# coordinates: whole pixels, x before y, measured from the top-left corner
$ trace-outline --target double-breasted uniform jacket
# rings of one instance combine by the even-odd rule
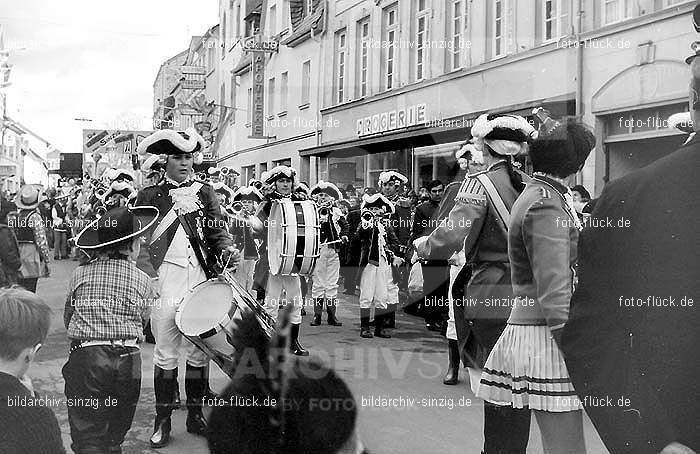
[[[232,245],[231,238],[221,217],[220,205],[213,188],[205,182],[201,182],[201,187],[197,193],[197,197],[201,205],[199,209],[182,215],[190,230],[194,234],[206,263],[200,263],[204,270],[216,270],[216,259],[224,249]],[[152,236],[154,231],[174,205],[173,199],[169,192],[173,189],[190,186],[198,181],[189,180],[177,187],[165,178],[159,184],[143,188],[138,194],[135,204],[137,206],[153,206],[159,209],[159,218],[149,232]],[[162,235],[150,244],[148,251],[151,265],[156,272],[160,267],[180,224],[179,220],[175,220]]]
[[[700,355],[697,350],[700,343],[700,281],[699,277],[700,261],[700,133],[677,151],[643,168],[607,184],[579,241],[579,282],[572,299],[569,317],[562,336],[562,350],[572,382],[580,397],[590,396],[583,404],[609,452],[631,454],[656,454],[672,441],[677,441],[700,453]]]
[[[455,204],[444,223],[434,230],[417,250],[419,257],[427,259],[437,257],[445,259],[463,249],[469,261],[462,269],[452,288],[455,307],[455,320],[464,361],[475,367],[482,367],[504,328],[510,313],[510,307],[491,304],[495,300],[512,299],[511,273],[508,258],[507,229],[476,175],[485,174],[491,181],[509,211],[520,193],[512,185],[505,161],[498,161],[482,172],[468,175],[462,183],[455,200]]]
[[[373,226],[370,228],[363,228],[361,222],[355,233],[356,242],[360,247],[358,267],[356,277],[358,283],[367,264],[379,265],[380,256],[378,235],[380,234],[378,226]],[[400,244],[392,226],[387,220],[382,220],[385,232],[385,242],[384,246],[388,265],[391,266],[394,257],[399,256]]]

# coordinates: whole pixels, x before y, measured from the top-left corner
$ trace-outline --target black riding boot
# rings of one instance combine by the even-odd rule
[[[338,321],[336,317],[337,303],[337,299],[333,298],[327,300],[327,304],[326,306],[328,317],[328,325],[335,326],[342,326],[342,323]]]
[[[457,340],[449,340],[449,361],[448,370],[442,382],[447,385],[454,385],[459,382],[459,378],[460,358],[458,342]]]
[[[323,305],[324,302],[323,298],[314,298],[314,317],[309,326],[317,326],[321,325],[322,321]]]
[[[484,454],[525,454],[529,439],[531,415],[528,408],[519,409],[509,406],[499,406],[488,402],[484,402]]]
[[[155,365],[154,372],[154,388],[156,403],[156,417],[154,425],[153,434],[149,441],[152,448],[160,448],[166,446],[170,440],[171,420],[171,416],[173,408],[175,389],[177,382],[178,369],[169,370],[165,370]]]
[[[370,314],[370,309],[360,309],[360,313],[361,329],[360,336],[363,338],[372,338],[373,336],[370,326],[369,320]]]
[[[188,413],[186,421],[187,432],[203,436],[205,435],[207,422],[202,412],[202,404],[208,387],[207,376],[207,366],[201,367],[195,367],[187,364],[186,368],[185,381],[186,400]]]
[[[387,326],[387,320],[388,314],[384,314],[378,315],[380,314],[375,313],[375,325],[374,336],[381,338],[391,338],[391,335],[386,332],[385,330]]]
[[[299,356],[309,356],[309,352],[301,345],[298,339],[300,327],[300,324],[292,324],[291,329],[290,350],[294,355]]]

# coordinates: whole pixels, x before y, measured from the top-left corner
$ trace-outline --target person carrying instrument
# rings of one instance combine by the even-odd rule
[[[223,222],[222,226],[229,230],[233,214],[233,213],[229,211],[229,206],[234,192],[230,187],[223,182],[219,181],[219,182],[211,184],[219,202],[221,214]]]
[[[201,152],[207,146],[203,138],[191,128],[183,133],[170,130],[159,130],[139,143],[138,153],[158,155],[165,166],[164,179],[157,185],[144,188],[137,195],[136,206],[155,206],[160,212],[158,220],[150,234],[148,250],[151,264],[158,276],[161,304],[152,309],[151,325],[156,342],[154,350],[154,385],[156,397],[156,415],[153,434],[150,440],[152,448],[167,446],[170,436],[171,416],[178,375],[179,349],[184,337],[175,324],[175,314],[182,297],[196,285],[216,276],[221,263],[237,263],[239,253],[234,247],[227,229],[222,228],[221,213],[218,200],[211,185],[192,179],[193,163],[201,160]],[[201,408],[202,400],[208,387],[208,370],[209,358],[192,344],[186,345],[187,359],[185,385],[188,414],[186,424],[188,432],[204,436],[206,423]]]
[[[138,344],[143,340],[143,330],[157,295],[149,276],[137,268],[135,261],[139,254],[142,241],[142,234],[155,223],[159,211],[153,207],[118,207],[111,210],[82,230],[76,239],[76,246],[91,254],[92,260],[76,268],[69,283],[64,313],[64,322],[71,344],[69,358],[62,371],[65,382],[65,393],[68,400],[87,399],[96,400],[96,405],[68,405],[68,416],[70,425],[73,451],[78,454],[100,452],[117,453],[131,425],[140,394],[141,374],[141,358]]]
[[[336,318],[338,285],[340,266],[339,250],[341,245],[348,243],[348,224],[340,209],[334,206],[334,202],[343,198],[339,190],[333,183],[321,181],[311,189],[311,195],[315,200],[319,208],[320,229],[320,254],[313,273],[312,299],[314,300],[314,318],[310,326],[317,326],[321,324],[324,303],[325,301],[328,317],[328,324],[334,326],[343,326]]]
[[[270,272],[268,253],[268,222],[273,202],[280,200],[301,201],[307,199],[303,193],[293,192],[296,172],[293,168],[280,165],[267,172],[264,180],[265,184],[271,186],[272,190],[266,195],[264,200],[258,207],[256,215],[259,221],[252,225],[254,232],[263,241],[259,248],[260,258],[256,266],[255,277],[255,285],[264,288],[265,293],[264,302],[265,309],[276,320],[283,291],[285,295],[285,302],[294,305],[291,317],[291,338],[290,348],[293,354],[300,356],[308,356],[309,352],[301,345],[298,339],[301,322],[302,296],[301,292],[300,275],[275,275]]]
[[[383,218],[394,212],[394,206],[388,199],[381,194],[375,194],[371,196],[364,195],[361,210],[361,220],[356,233],[356,237],[361,249],[358,271],[360,283],[360,292],[359,301],[360,305],[361,337],[368,338],[375,336],[382,338],[392,337],[385,331],[388,314],[388,305],[390,301],[390,283],[392,279],[392,266],[400,266],[402,261],[397,255],[399,251],[399,244],[391,224]],[[369,327],[371,307],[375,307],[375,330],[373,335]]]
[[[243,256],[234,276],[234,277],[248,293],[253,291],[253,278],[255,269],[255,265],[259,257],[251,222],[255,220],[254,216],[258,204],[263,201],[263,196],[256,188],[252,187],[241,187],[233,194],[233,216],[230,231],[237,249],[242,250]]]

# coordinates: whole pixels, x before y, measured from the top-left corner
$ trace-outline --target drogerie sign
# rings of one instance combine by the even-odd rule
[[[356,132],[359,137],[399,129],[405,128],[426,123],[426,104],[422,103],[403,108],[377,114],[357,119],[356,122]]]

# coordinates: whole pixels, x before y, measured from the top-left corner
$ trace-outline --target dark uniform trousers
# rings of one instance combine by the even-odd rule
[[[141,358],[139,349],[135,347],[109,346],[90,346],[76,349],[70,353],[69,358],[62,371],[65,382],[65,389],[72,440],[72,449],[76,454],[119,453],[119,448],[131,426],[140,394],[141,376]]]

